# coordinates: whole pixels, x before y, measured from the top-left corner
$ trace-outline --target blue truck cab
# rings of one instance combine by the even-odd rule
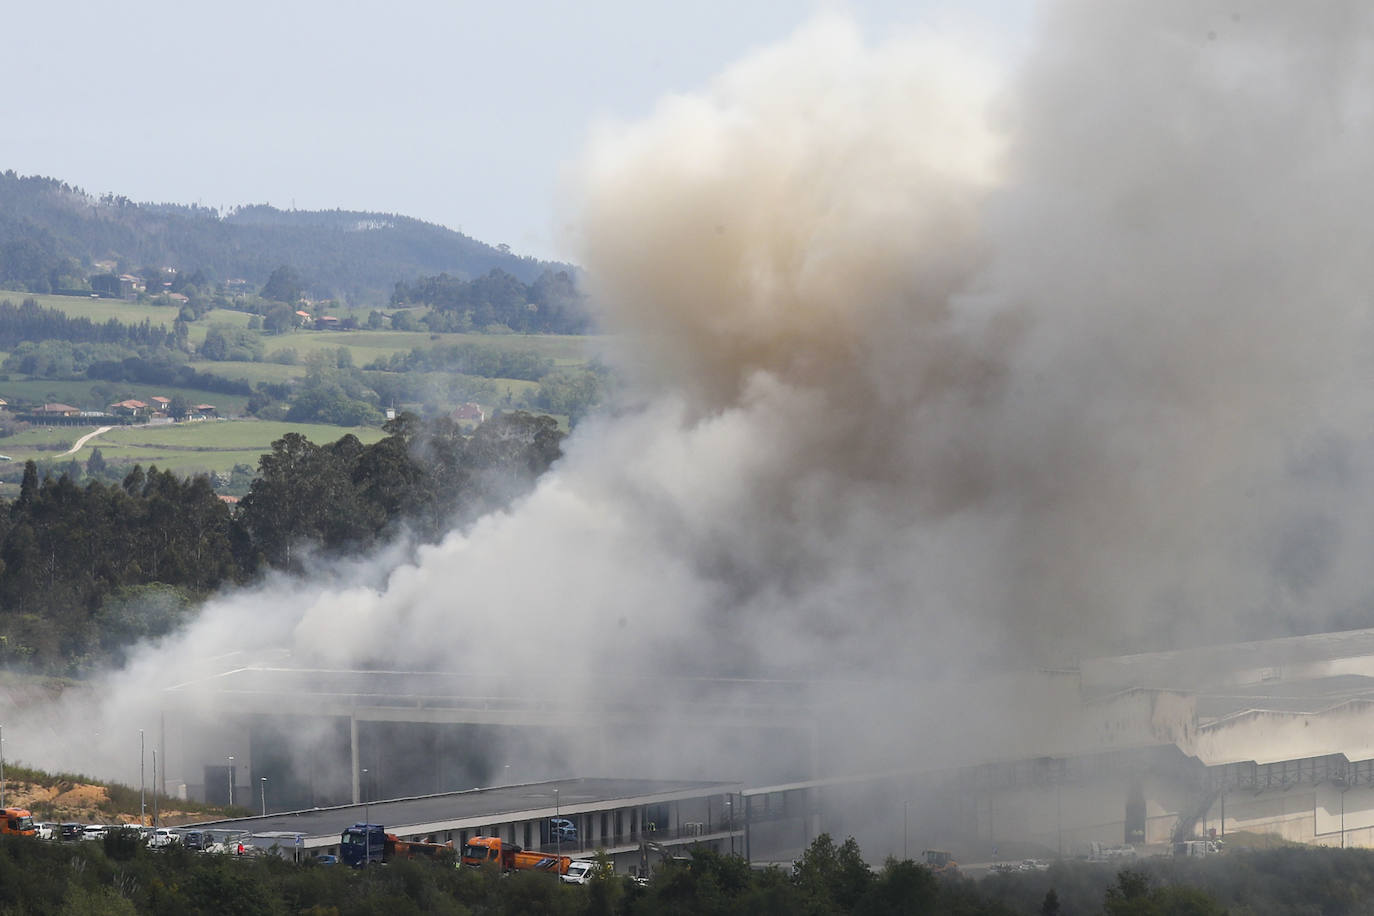
[[[361,867],[370,863],[381,863],[384,859],[386,839],[384,826],[374,824],[356,824],[345,829],[341,835],[340,854],[339,859],[343,864],[353,867]]]

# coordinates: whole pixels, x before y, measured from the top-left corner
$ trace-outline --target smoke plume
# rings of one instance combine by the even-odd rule
[[[1374,288],[1369,171],[1374,12],[1359,2],[1226,4],[1176,0],[1105,4],[1068,0],[1043,9],[1028,59],[1009,69],[942,35],[918,32],[871,46],[847,20],[825,17],[741,62],[697,93],[666,99],[641,123],[601,125],[576,172],[577,239],[632,395],[570,437],[564,458],[527,499],[433,545],[219,599],[174,643],[150,648],[117,683],[142,686],[182,677],[211,654],[287,649],[297,665],[451,670],[526,679],[557,672],[573,694],[609,674],[975,683],[992,669],[1067,664],[1082,657],[1368,624],[1374,619],[1368,564],[1370,292]],[[907,743],[881,711],[856,713],[855,733],[875,746]],[[922,727],[948,726],[949,708],[916,705]],[[110,720],[134,690],[114,689],[96,716]],[[1015,723],[1028,713],[1004,694],[996,716]],[[64,761],[70,745],[21,755]]]

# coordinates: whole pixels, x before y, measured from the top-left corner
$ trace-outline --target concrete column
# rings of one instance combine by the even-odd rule
[[[358,724],[357,716],[350,714],[350,745],[351,759],[352,803],[356,805],[361,803],[360,769],[360,758]]]

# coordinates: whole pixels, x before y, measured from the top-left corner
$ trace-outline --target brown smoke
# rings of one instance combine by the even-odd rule
[[[1362,182],[1369,129],[1367,15],[1356,3],[1299,12],[1276,2],[1235,14],[1221,4],[1058,4],[1047,11],[1038,52],[994,104],[982,71],[955,47],[918,39],[867,49],[843,23],[820,22],[726,74],[704,95],[668,100],[648,122],[608,132],[589,157],[583,240],[587,263],[614,323],[634,336],[643,377],[687,396],[692,418],[741,411],[772,460],[751,486],[747,523],[695,545],[703,553],[730,553],[707,570],[732,581],[768,628],[814,626],[830,655],[862,631],[849,664],[892,645],[974,639],[976,652],[1003,643],[1040,660],[1321,626],[1336,609],[1302,606],[1272,567],[1291,522],[1289,459],[1308,442],[1353,432],[1350,388],[1367,333],[1369,213]]]

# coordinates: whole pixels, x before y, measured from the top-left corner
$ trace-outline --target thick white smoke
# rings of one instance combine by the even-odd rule
[[[167,681],[180,663],[236,649],[286,648],[299,664],[443,669],[520,678],[558,670],[573,692],[605,673],[976,680],[989,664],[1061,664],[1077,657],[1367,624],[1374,618],[1368,563],[1370,297],[1374,284],[1369,166],[1374,28],[1364,4],[1149,2],[1104,4],[1077,0],[1050,5],[1025,68],[1001,73],[965,47],[926,33],[870,47],[847,21],[826,18],[742,62],[699,93],[665,100],[643,123],[602,127],[578,172],[578,238],[636,398],[572,436],[565,459],[519,504],[416,554],[216,600],[174,645],[151,648],[125,678],[131,685]],[[877,746],[905,729],[875,715],[868,736]],[[1004,695],[998,715],[1030,727],[1028,712]],[[25,756],[67,766],[68,746]],[[96,716],[110,718],[124,702],[117,690]]]

